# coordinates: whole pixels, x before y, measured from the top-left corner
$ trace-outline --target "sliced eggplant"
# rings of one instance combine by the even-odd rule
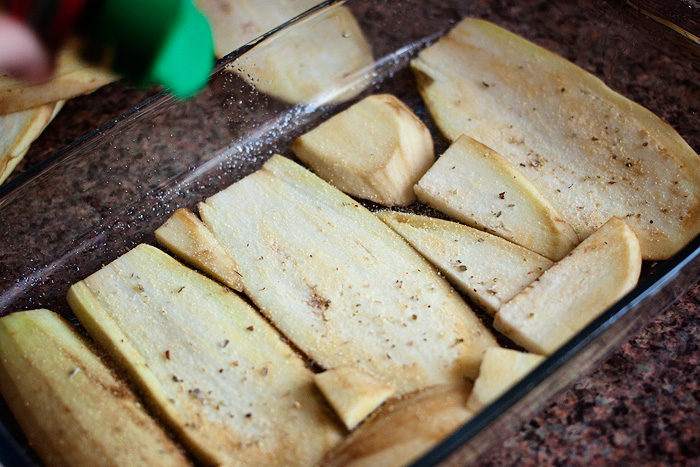
[[[220,58],[225,56],[242,46],[279,26],[318,4],[319,0],[266,0],[264,5],[255,0],[195,0],[196,5],[208,19],[212,29],[216,56]]]
[[[406,105],[394,96],[384,94],[369,96],[323,123],[311,131],[299,137],[292,146],[295,155],[318,175],[340,190],[353,196],[371,200],[386,206],[407,205],[416,199],[412,187],[425,173],[435,161],[432,138],[427,128]]]
[[[184,466],[191,463],[165,432],[146,412],[135,395],[124,382],[114,375],[70,324],[49,310],[42,309],[15,313],[0,319],[0,391],[28,439],[29,443],[46,466],[135,465]]]
[[[414,189],[420,200],[462,222],[497,235],[555,261],[561,259],[580,242],[572,227],[561,219],[555,210],[530,182],[505,159],[493,150],[466,136],[460,136],[418,182]]]
[[[441,271],[450,282],[493,316],[502,305],[511,299],[537,278],[554,263],[548,259],[527,249],[503,239],[458,223],[424,216],[388,211],[377,212],[378,217],[403,237],[419,252]]]
[[[253,309],[229,289],[184,266],[163,252],[147,245],[140,245],[70,288],[68,300],[77,317],[93,337],[131,375],[155,410],[159,412],[199,461],[211,465],[312,465],[339,439],[339,428],[315,389],[311,374],[300,357],[282,341],[278,333]]]
[[[473,388],[466,405],[467,409],[475,413],[481,410],[488,405],[513,386],[546,358],[540,355],[501,348],[487,349],[480,368],[479,375],[475,381]]]
[[[434,386],[389,401],[330,452],[320,464],[325,467],[369,467],[373,466],[396,467],[407,465],[427,452],[472,417],[473,413],[466,408],[466,402],[471,390],[471,383]]]
[[[102,86],[114,81],[118,78],[106,69],[86,64],[80,57],[81,44],[76,40],[71,40],[60,50],[56,58],[56,67],[52,79],[44,82],[30,82],[17,79],[7,76],[0,76],[0,115],[18,112],[54,103],[91,92]]]
[[[611,218],[602,227],[573,250],[569,255],[546,271],[535,281],[498,311],[494,323],[495,328],[530,352],[547,355],[553,352],[633,288],[637,284],[641,269],[641,253],[639,243],[633,231],[619,218]]]
[[[0,184],[4,182],[26,154],[30,146],[39,136],[63,106],[64,101],[54,102],[39,107],[5,115],[0,115]]]
[[[356,368],[347,366],[333,369],[314,375],[316,385],[344,423],[347,428],[351,430],[356,426],[385,401],[396,392],[392,387]]]
[[[368,210],[315,175],[282,156],[272,156],[261,169],[201,203],[198,209],[205,223],[238,265],[246,293],[283,334],[324,369],[351,365],[393,386],[401,393],[436,384],[458,381],[467,376],[475,377],[485,348],[497,345],[493,337],[468,306],[430,264]]]
[[[654,260],[669,258],[700,232],[700,159],[675,130],[646,109],[611,90],[599,79],[564,59],[486,21],[467,18],[435,44],[422,51],[412,63],[422,96],[441,131],[452,141],[465,134],[496,150],[529,179],[568,224],[573,226],[582,240],[613,216],[624,219],[639,238],[644,259]]]
[[[156,239],[169,250],[194,267],[199,269],[215,279],[237,291],[242,291],[242,283],[235,262],[225,251],[199,218],[188,209],[183,208],[177,210],[162,226],[155,231]]]
[[[227,67],[228,71],[234,72],[256,89],[286,102],[318,105],[349,100],[363,91],[370,82],[375,67],[371,48],[356,19],[347,7],[337,4],[321,11],[316,14],[280,31],[243,55]],[[266,12],[268,6],[255,5]],[[231,23],[231,27],[236,27],[236,23]]]

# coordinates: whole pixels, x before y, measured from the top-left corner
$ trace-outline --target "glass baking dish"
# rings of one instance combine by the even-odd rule
[[[432,122],[420,98],[408,62],[417,52],[441,36],[465,16],[481,16],[565,57],[604,80],[610,87],[648,108],[672,125],[696,151],[700,148],[700,113],[687,111],[700,108],[700,46],[661,25],[642,18],[622,1],[530,1],[384,0],[327,1],[271,33],[221,59],[206,90],[193,99],[182,103],[164,95],[156,96],[67,148],[38,170],[24,175],[0,194],[0,316],[13,311],[44,307],[58,312],[77,324],[64,299],[69,287],[141,242],[156,244],[153,233],[178,207],[190,207],[257,169],[274,152],[292,157],[289,147],[294,138],[368,94],[383,92],[395,94],[429,126],[439,155],[449,146]],[[700,238],[696,238],[669,261],[646,264],[639,285],[499,399],[419,460],[415,465],[432,465],[445,461],[461,465],[475,461],[532,417],[547,401],[581,377],[695,284],[700,276]],[[345,103],[326,103],[323,95],[299,105],[288,104],[252,89],[244,80],[224,69],[248,49],[274,50],[291,27],[310,27],[330,4],[343,3],[353,12],[372,47],[375,63],[369,87],[357,97]],[[4,404],[0,408],[0,461],[7,465],[34,465],[38,463]],[[425,212],[416,202],[409,209]],[[379,205],[362,202],[372,210]]]

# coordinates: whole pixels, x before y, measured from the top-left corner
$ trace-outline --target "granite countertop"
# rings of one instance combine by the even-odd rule
[[[582,377],[575,386],[557,397],[541,412],[480,462],[482,466],[530,465],[700,465],[700,284],[696,284],[681,299],[651,322],[643,331],[615,352],[592,374]],[[114,83],[92,94],[69,101],[55,120],[32,146],[27,156],[12,176],[11,180],[84,134],[134,106],[153,94],[155,90],[139,91]]]
[[[543,411],[481,462],[482,466],[525,465],[661,465],[695,463],[700,466],[700,284],[696,284],[682,299],[660,315],[638,335],[611,356],[592,374],[584,377],[571,389],[555,398]],[[67,103],[65,109],[32,147],[18,174],[101,123],[140,102],[150,93],[135,91],[117,83],[102,89],[90,96],[83,96]]]

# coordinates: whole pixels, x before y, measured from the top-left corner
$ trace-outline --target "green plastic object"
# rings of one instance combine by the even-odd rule
[[[212,34],[208,22],[189,0],[103,0],[97,10],[93,12],[89,21],[90,37],[99,41],[106,50],[113,69],[138,84],[158,83],[164,86],[177,96],[183,98],[190,97],[204,86],[211,73],[215,60]]]

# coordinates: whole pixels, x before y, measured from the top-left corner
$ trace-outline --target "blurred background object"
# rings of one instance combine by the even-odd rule
[[[201,89],[209,78],[214,64],[213,41],[208,22],[189,0],[154,0],[144,3],[137,0],[107,0],[100,2],[33,2],[10,0],[5,7],[9,16],[4,17],[10,26],[16,20],[33,29],[43,40],[46,50],[56,52],[54,73],[48,81],[27,81],[7,75],[0,75],[0,126],[3,130],[0,139],[0,184],[19,163],[33,140],[39,136],[59,107],[55,103],[91,92],[123,76],[133,83],[143,86],[155,83],[163,86],[178,97],[189,97]],[[6,49],[18,48],[26,42],[31,46],[31,37],[22,37],[21,33],[7,38]],[[21,60],[10,55],[6,57],[7,67],[0,63],[0,70],[4,72],[22,71],[13,61]],[[34,109],[17,116],[13,114]],[[51,112],[41,106],[51,106]]]

